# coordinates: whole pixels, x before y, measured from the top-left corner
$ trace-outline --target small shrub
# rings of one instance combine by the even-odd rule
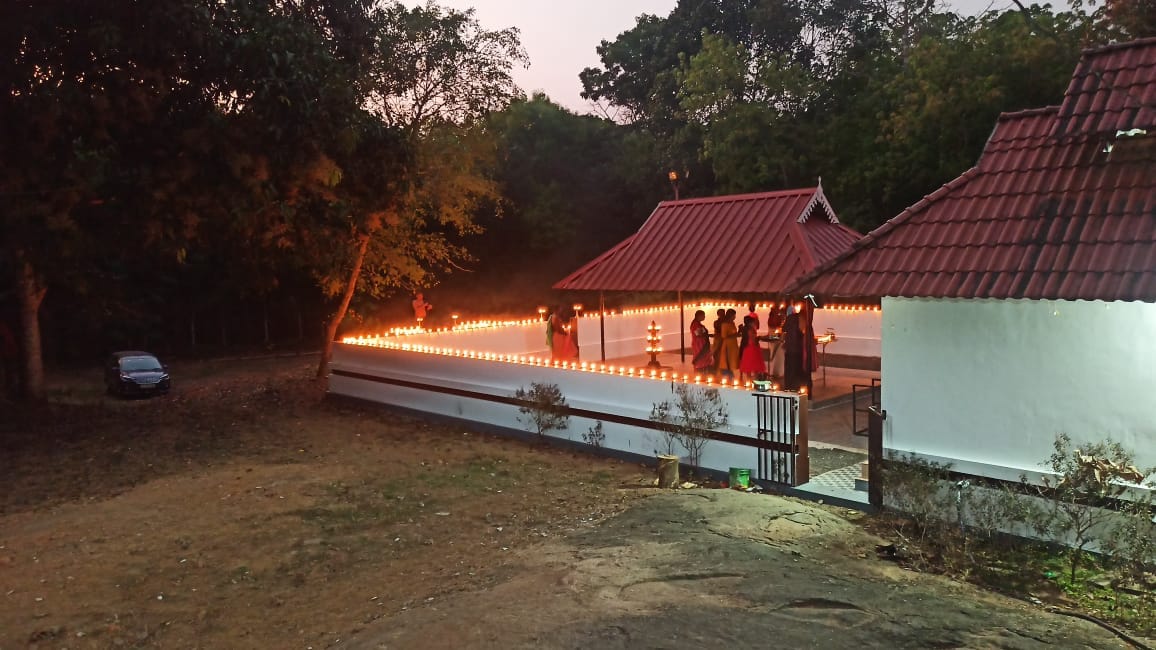
[[[1116,573],[1113,584],[1118,606],[1121,588],[1126,586],[1139,594],[1138,603],[1144,614],[1151,614],[1153,591],[1156,586],[1156,520],[1152,493],[1148,492],[1126,504],[1120,511],[1120,521],[1111,531],[1104,543],[1104,549],[1109,555],[1109,561]]]
[[[952,513],[957,513],[956,492],[946,487],[951,478],[950,465],[932,462],[912,455],[906,455],[887,460],[881,473],[889,508],[902,514],[911,523],[909,527],[901,520],[897,523],[896,532],[902,534],[904,529],[910,528],[911,541],[916,542],[917,548],[912,550],[919,553],[922,549],[949,545],[956,540],[956,529],[949,518]]]
[[[581,434],[582,440],[586,443],[594,447],[601,448],[605,441],[605,434],[603,431],[603,423],[599,420],[585,432]]]
[[[536,432],[541,441],[548,432],[556,430],[565,430],[569,425],[568,405],[558,385],[552,384],[533,382],[528,390],[520,386],[513,396],[524,403],[519,409],[518,421],[527,426],[529,431]]]
[[[1043,477],[1043,487],[1035,490],[1047,499],[1046,509],[1032,523],[1037,533],[1054,538],[1068,545],[1069,582],[1075,583],[1077,572],[1089,548],[1106,536],[1117,516],[1116,508],[1124,495],[1143,482],[1145,475],[1135,468],[1133,455],[1116,442],[1106,440],[1075,449],[1068,434],[1059,434],[1053,444],[1053,452],[1044,464],[1056,477]],[[1026,476],[1020,480],[1027,487]]]
[[[676,397],[674,401],[666,400],[652,406],[651,420],[660,423],[667,454],[674,455],[674,443],[678,443],[686,450],[688,463],[695,468],[701,468],[701,456],[713,430],[728,425],[729,413],[717,390],[678,384],[675,389]]]

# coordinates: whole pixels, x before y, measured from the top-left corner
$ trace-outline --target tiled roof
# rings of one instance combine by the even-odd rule
[[[555,284],[556,289],[622,291],[681,291],[716,293],[777,294],[798,277],[850,247],[861,235],[839,223],[820,186],[806,189],[661,202],[638,232]]]
[[[1062,106],[1002,115],[977,165],[872,232],[843,255],[824,264],[789,289],[796,293],[814,292],[827,298],[930,297],[943,298],[1135,300],[1156,302],[1156,38],[1085,52]],[[1109,85],[1112,79],[1122,80],[1120,89]]]
[[[1073,75],[1055,124],[1055,134],[1111,134],[1136,128],[1150,128],[1156,121],[1156,42],[1156,37],[1109,46],[1085,53]]]

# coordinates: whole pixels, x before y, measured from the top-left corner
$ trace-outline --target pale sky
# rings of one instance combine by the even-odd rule
[[[556,0],[436,0],[438,4],[460,10],[474,7],[480,24],[487,29],[519,28],[522,44],[530,57],[530,68],[514,70],[515,80],[528,95],[542,90],[555,102],[581,114],[590,112],[590,104],[579,96],[582,89],[578,76],[582,68],[601,65],[595,49],[602,40],[613,41],[618,35],[634,26],[636,17],[642,14],[669,15],[678,0],[587,0],[583,2]],[[964,13],[975,14],[991,8],[1001,11],[1014,5],[1011,0],[948,0],[947,4]],[[425,3],[421,0],[403,0],[408,7]],[[1060,0],[1053,3],[1059,6],[1066,4]]]

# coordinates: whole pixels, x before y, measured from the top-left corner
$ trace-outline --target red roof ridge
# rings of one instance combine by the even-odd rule
[[[667,206],[738,201],[756,200],[813,193],[818,187],[809,187],[752,193],[720,195],[713,196],[661,201],[658,206]]]
[[[1099,54],[1119,50],[1137,48],[1156,45],[1156,36],[1152,36],[1133,40],[1108,44],[1085,49],[1080,52],[1082,57],[1098,55]]]
[[[1025,109],[1014,111],[1001,112],[996,120],[1001,121],[1007,121],[1034,117],[1051,113],[1054,114],[1058,113],[1060,109],[1060,105],[1050,105],[1044,107]]]

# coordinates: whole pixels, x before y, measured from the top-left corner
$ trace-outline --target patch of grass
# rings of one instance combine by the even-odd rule
[[[599,470],[589,474],[586,482],[601,486],[609,485],[613,480],[613,476],[611,472],[604,470]]]
[[[462,464],[443,467],[436,475],[428,478],[434,479],[437,483],[464,493],[476,493],[507,489],[515,485],[528,469],[525,465],[514,469],[506,457],[479,457]]]
[[[369,529],[374,529],[411,518],[423,509],[421,502],[406,489],[409,482],[398,480],[384,480],[380,482],[370,482],[354,485],[341,482],[332,483],[325,486],[324,494],[314,506],[291,511],[288,515],[299,517],[304,521],[312,524],[328,535],[346,536]],[[425,502],[425,508],[433,507],[431,503]]]

